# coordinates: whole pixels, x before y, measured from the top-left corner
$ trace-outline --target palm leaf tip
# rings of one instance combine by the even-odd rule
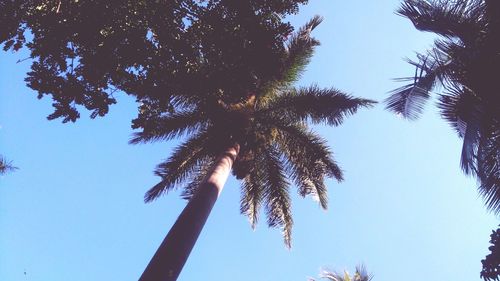
[[[291,234],[293,222],[291,211],[291,199],[288,191],[289,183],[285,174],[284,164],[282,161],[282,156],[278,149],[274,146],[269,146],[263,153],[262,159],[264,160],[261,164],[265,174],[263,177],[263,182],[265,182],[268,188],[265,190],[264,199],[266,203],[266,208],[268,226],[271,227],[281,228],[285,245],[287,248],[291,248]]]
[[[167,188],[163,182],[160,182],[154,186],[145,193],[144,198],[145,203],[149,203],[155,200],[160,197],[163,193],[165,193]]]
[[[262,201],[263,192],[264,188],[263,187],[264,185],[260,176],[258,169],[254,169],[252,172],[243,179],[242,188],[242,195],[240,203],[240,212],[248,217],[251,225],[252,229],[255,229],[258,221],[258,216]]]
[[[195,174],[205,162],[203,161],[208,158],[207,137],[209,133],[205,132],[201,132],[189,139],[177,147],[171,157],[156,167],[155,174],[161,178],[161,181],[148,191],[145,196],[145,201],[149,202],[157,198],[166,192],[177,187]]]
[[[390,91],[390,96],[385,99],[386,109],[392,111],[398,115],[409,120],[414,120],[418,119],[423,111],[424,107],[429,99],[431,90],[435,87],[436,83],[439,79],[442,66],[437,62],[436,57],[440,55],[435,52],[427,55],[417,54],[418,61],[413,61],[407,58],[407,62],[415,67],[415,73],[413,77],[399,78],[395,81],[412,81],[408,84]]]
[[[198,189],[198,188],[202,183],[205,179],[211,168],[214,162],[214,158],[208,157],[200,161],[198,166],[193,172],[191,176],[191,180],[184,188],[181,194],[181,197],[186,200],[190,200],[194,195]]]
[[[373,275],[368,273],[363,265],[359,266],[356,266],[356,270],[353,276],[350,276],[348,272],[346,270],[342,273],[340,273],[326,269],[323,269],[321,273],[320,274],[320,278],[326,279],[332,281],[370,281],[373,277]]]
[[[134,144],[150,142],[162,140],[170,140],[185,135],[191,135],[199,132],[206,127],[206,122],[204,118],[204,114],[202,112],[194,110],[195,111],[181,111],[164,116],[158,117],[154,120],[150,120],[148,125],[143,127],[143,131],[134,133],[132,138],[129,142],[130,144]]]
[[[136,132],[132,134],[132,138],[130,139],[128,143],[134,145],[144,142],[143,137],[143,133],[141,132]]]
[[[324,18],[323,17],[319,15],[315,15],[304,27],[304,30],[306,30],[309,32],[310,32],[316,28],[320,24],[321,24]]]
[[[326,163],[325,163],[327,175],[328,176],[337,180],[337,182],[341,182],[344,181],[344,173],[343,171],[332,158],[330,161]]]
[[[291,90],[278,97],[269,104],[269,108],[266,109],[266,112],[271,112],[271,115],[279,115],[293,122],[304,121],[310,121],[316,124],[321,123],[325,123],[329,125],[336,126],[342,124],[345,118],[356,113],[358,109],[372,107],[376,102],[372,100],[359,98],[355,98],[334,88],[329,88],[323,89],[316,86],[311,86]]]
[[[386,99],[384,101],[386,105],[386,109],[395,113],[399,116],[409,120],[415,120],[419,118],[422,113],[427,100],[429,96],[428,92],[418,87],[411,85],[407,85],[392,91],[392,94]]]

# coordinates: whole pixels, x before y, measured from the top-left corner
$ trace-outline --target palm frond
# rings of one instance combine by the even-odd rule
[[[240,209],[241,213],[245,215],[249,218],[252,228],[256,229],[255,228],[258,221],[258,217],[263,198],[266,183],[262,173],[260,169],[254,169],[243,179],[242,188],[242,194],[240,204]],[[258,159],[254,163],[259,163],[262,159]],[[261,154],[258,156],[262,156]]]
[[[347,116],[354,114],[360,107],[370,107],[376,102],[371,100],[352,97],[338,90],[332,88],[328,89],[321,89],[315,85],[310,87],[291,90],[277,97],[269,103],[267,108],[262,110],[261,114],[270,115],[286,116],[291,122],[310,121],[314,123],[325,123],[329,125],[337,126],[341,124]]]
[[[478,148],[477,157],[477,174],[480,181],[479,191],[483,197],[488,208],[496,213],[500,213],[500,136],[500,130],[498,124],[491,126],[481,137]]]
[[[430,91],[433,89],[440,74],[439,71],[441,70],[438,66],[438,62],[429,56],[418,55],[419,62],[408,61],[416,67],[414,78],[400,78],[399,81],[413,80],[411,83],[396,89],[391,92],[392,94],[384,101],[388,110],[392,111],[401,116],[410,120],[415,120],[420,116],[426,103],[430,97]]]
[[[307,23],[292,34],[286,44],[286,57],[282,67],[282,73],[280,79],[278,80],[268,82],[259,95],[257,102],[257,107],[263,107],[272,99],[278,95],[282,89],[286,89],[299,80],[306,67],[309,63],[315,51],[315,47],[320,45],[320,42],[311,36],[311,32],[322,22],[323,18],[316,15]]]
[[[13,171],[18,169],[18,168],[12,165],[12,161],[8,161],[7,159],[0,155],[0,175],[2,175],[8,172]]]
[[[354,279],[354,281],[368,281],[372,279],[373,278],[373,274],[368,273],[366,268],[364,264],[363,264],[356,266],[356,271]]]
[[[285,69],[282,82],[289,84],[296,82],[298,80],[313,56],[315,47],[321,43],[312,37],[311,36],[311,32],[323,21],[322,17],[316,15],[307,23],[296,32],[292,34],[287,44],[287,56],[284,68]]]
[[[289,249],[291,246],[291,234],[293,222],[291,211],[291,204],[288,189],[289,184],[286,178],[285,172],[280,154],[275,147],[271,146],[263,151],[262,150],[264,162],[258,165],[265,166],[263,173],[263,178],[266,186],[264,196],[268,225],[271,227],[281,227],[285,244]]]
[[[463,138],[463,143],[461,161],[461,167],[466,174],[474,174],[476,169],[475,164],[476,160],[475,157],[480,138],[482,109],[479,102],[473,93],[467,88],[459,86],[455,86],[454,88],[448,87],[447,93],[441,94],[439,98],[438,107],[440,108],[442,117],[447,120],[454,129],[458,132],[459,136]]]
[[[207,145],[210,135],[209,131],[203,131],[194,136],[176,148],[174,152],[168,160],[158,165],[155,171],[155,174],[161,177],[161,181],[145,193],[145,202],[149,202],[157,198],[167,191],[172,189],[183,182],[192,175],[195,171],[201,160],[208,156],[210,152],[207,147]]]
[[[328,198],[327,189],[324,183],[324,175],[336,178],[339,182],[343,179],[341,170],[335,162],[324,140],[312,133],[307,131],[303,128],[291,125],[285,126],[281,125],[279,128],[276,141],[285,155],[287,160],[288,173],[297,185],[301,196],[312,195],[317,199],[323,209],[327,209],[328,203]]]
[[[349,275],[346,275],[346,273],[342,274],[335,272],[327,270],[323,270],[320,275],[320,278],[327,279],[330,281],[349,281],[350,279]]]
[[[432,32],[449,38],[454,37],[460,38],[462,41],[469,42],[473,40],[472,36],[476,36],[485,26],[482,16],[484,8],[483,0],[468,0],[448,1],[434,0],[430,1],[426,0],[405,0],[402,4],[397,13],[411,20],[414,25],[418,30]]]
[[[298,164],[301,162],[307,163],[303,166],[305,167],[309,166],[313,168],[318,160],[321,161],[325,168],[324,172],[329,177],[335,178],[339,182],[343,180],[343,173],[333,158],[333,154],[328,147],[325,140],[312,132],[308,131],[306,127],[301,126],[298,124],[289,123],[275,115],[273,119],[268,119],[269,124],[275,127],[277,131],[276,140],[285,152],[290,155],[293,154]]]
[[[477,150],[478,143],[480,136],[480,128],[478,127],[476,122],[468,121],[466,127],[463,142],[462,148],[461,159],[460,163],[462,169],[465,174],[476,174],[476,169],[475,165],[476,161],[475,157]]]
[[[181,194],[181,197],[186,200],[190,200],[204,180],[209,172],[211,168],[214,163],[214,157],[207,157],[202,159],[201,159],[192,174],[190,182],[185,186]]]
[[[206,119],[201,111],[197,110],[191,111],[183,111],[172,113],[166,116],[160,117],[156,120],[151,120],[146,127],[144,127],[142,132],[136,132],[133,137],[128,143],[134,144],[164,140],[170,140],[184,135],[193,134],[202,129],[206,126]]]
[[[330,281],[370,281],[373,277],[373,275],[368,273],[364,265],[358,265],[357,267],[356,265],[356,270],[353,276],[350,276],[348,272],[346,270],[342,273],[340,273],[328,270],[323,270],[320,275],[320,278],[328,279]]]

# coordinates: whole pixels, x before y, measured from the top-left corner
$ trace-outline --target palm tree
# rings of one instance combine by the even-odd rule
[[[291,36],[287,46],[287,54],[283,69],[282,80],[262,82],[259,92],[249,92],[245,99],[235,103],[229,103],[224,100],[224,95],[177,97],[174,101],[177,107],[175,112],[155,119],[132,139],[131,143],[167,140],[187,134],[189,138],[176,149],[168,160],[158,165],[156,173],[162,180],[145,194],[145,201],[150,202],[163,194],[180,186],[184,187],[182,195],[189,202],[150,262],[140,280],[176,280],[231,170],[236,177],[242,181],[241,213],[249,217],[252,228],[256,225],[261,207],[265,208],[268,226],[281,228],[286,246],[291,247],[292,216],[289,192],[290,180],[294,182],[302,196],[311,195],[318,200],[322,208],[327,209],[327,190],[323,180],[327,176],[342,181],[342,171],[334,160],[325,140],[310,130],[307,122],[340,125],[347,116],[355,113],[359,108],[372,106],[373,101],[351,97],[335,89],[321,89],[317,87],[293,88],[293,84],[304,70],[319,42],[310,36],[311,31],[321,23],[321,17],[315,17]]]
[[[353,277],[352,275],[352,278],[346,270],[343,274],[327,270],[322,270],[324,271],[320,274],[320,278],[329,280],[330,281],[369,281],[373,278],[372,274],[367,273],[366,269],[364,265],[356,266],[356,270]],[[311,279],[308,281],[315,281],[315,279]]]
[[[13,166],[11,161],[9,161],[2,156],[0,154],[0,175],[6,174],[7,172],[12,171],[17,169],[18,168]]]
[[[441,86],[443,90],[438,96],[437,104],[443,118],[448,121],[463,140],[461,159],[461,166],[463,171],[476,177],[479,182],[479,190],[488,208],[496,213],[500,212],[500,95],[498,87],[500,61],[500,1],[491,0],[462,0],[452,1],[430,0],[406,0],[398,10],[399,14],[411,20],[418,30],[432,32],[440,36],[432,48],[425,53],[417,55],[418,61],[408,61],[417,68],[414,77],[403,79],[412,81],[409,84],[393,91],[392,95],[386,100],[387,108],[410,120],[418,118],[426,102],[431,97],[431,91]]]

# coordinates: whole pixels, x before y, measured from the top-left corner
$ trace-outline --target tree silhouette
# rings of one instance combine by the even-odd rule
[[[111,2],[107,1],[29,1],[9,0],[0,2],[0,44],[4,44],[4,49],[16,51],[24,47],[28,48],[31,69],[26,78],[27,85],[38,93],[38,99],[48,94],[53,100],[54,111],[48,119],[62,118],[63,122],[76,121],[80,116],[79,108],[84,107],[91,112],[90,117],[104,116],[116,101],[115,96],[119,91],[132,96],[138,101],[138,116],[132,122],[132,128],[140,130],[132,142],[170,139],[185,134],[191,135],[189,140],[176,150],[169,160],[159,166],[156,172],[163,180],[146,194],[147,202],[187,180],[189,184],[183,194],[189,202],[140,280],[176,279],[231,169],[238,178],[243,179],[242,211],[256,223],[260,206],[264,204],[270,226],[283,227],[285,243],[290,246],[292,220],[288,191],[290,179],[297,184],[301,195],[314,195],[325,209],[327,205],[326,188],[323,181],[325,176],[342,180],[342,173],[334,161],[324,140],[307,128],[308,122],[338,125],[360,107],[370,106],[372,101],[350,97],[335,89],[321,89],[315,86],[296,89],[291,87],[303,71],[318,41],[310,37],[310,32],[321,20],[316,18],[294,35],[291,26],[282,20],[285,16],[297,12],[298,6],[308,0],[254,0],[244,1],[222,0],[152,0]],[[163,256],[165,248],[172,259]]]
[[[155,107],[157,112],[147,111],[150,115],[173,109],[171,100],[175,95],[218,93],[237,100],[245,96],[247,90],[258,87],[260,77],[277,75],[284,54],[283,43],[293,28],[281,18],[297,12],[299,4],[307,3],[307,0],[256,0],[244,1],[216,0],[129,0],[112,2],[99,0],[83,1],[63,0],[55,1],[7,0],[0,2],[0,44],[4,43],[4,49],[16,51],[26,46],[30,53],[31,70],[26,77],[27,85],[38,93],[38,99],[48,94],[53,100],[54,111],[48,119],[62,118],[63,122],[74,121],[80,117],[78,106],[82,106],[91,111],[91,117],[104,116],[109,110],[110,105],[116,103],[115,93],[123,92],[136,98],[139,104],[139,116],[134,122],[134,127],[141,127],[149,116],[144,115],[141,106]]]
[[[17,167],[13,166],[11,161],[8,161],[7,159],[0,155],[0,175],[6,174],[7,172],[12,171],[17,169]]]
[[[342,173],[324,140],[308,128],[308,123],[335,125],[340,125],[347,116],[355,113],[359,108],[372,106],[373,101],[351,97],[335,89],[321,89],[315,86],[300,88],[291,87],[304,70],[319,42],[310,36],[311,31],[321,22],[321,17],[315,17],[291,36],[286,48],[286,55],[279,80],[264,76],[261,86],[257,91],[249,90],[246,99],[232,103],[219,95],[210,95],[178,97],[174,100],[177,106],[175,112],[150,120],[149,124],[130,141],[134,143],[167,140],[183,135],[189,135],[188,139],[176,149],[171,157],[157,167],[156,174],[163,179],[146,193],[144,200],[148,202],[173,189],[184,186],[182,196],[190,201],[172,228],[144,273],[141,280],[150,280],[156,275],[168,280],[175,280],[198,236],[231,170],[238,179],[242,179],[241,212],[249,217],[252,227],[257,223],[259,210],[263,207],[266,211],[268,226],[281,228],[286,246],[291,247],[292,214],[289,193],[290,180],[296,183],[300,196],[312,195],[318,200],[321,207],[327,209],[327,190],[323,180],[327,176],[342,181]]]
[[[414,77],[403,79],[412,81],[409,84],[393,91],[392,95],[386,100],[387,108],[410,120],[418,118],[433,90],[439,85],[444,89],[438,96],[438,107],[443,118],[447,120],[463,141],[461,157],[461,165],[463,172],[476,176],[479,182],[479,190],[488,208],[496,213],[500,212],[500,96],[498,86],[500,60],[500,1],[488,0],[429,1],[405,0],[397,13],[411,20],[418,30],[432,32],[440,36],[432,48],[423,54],[417,54],[418,61],[408,61],[417,68]]]
[[[490,242],[492,244],[489,248],[490,252],[486,257],[486,258],[481,261],[483,266],[480,276],[486,281],[496,281],[500,280],[500,228],[492,232]]]

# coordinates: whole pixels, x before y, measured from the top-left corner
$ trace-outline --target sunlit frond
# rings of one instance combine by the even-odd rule
[[[257,101],[257,106],[261,107],[265,105],[273,98],[280,94],[281,91],[290,87],[294,83],[298,81],[309,63],[314,53],[315,48],[321,43],[311,36],[311,32],[323,21],[322,17],[318,16],[314,16],[309,22],[295,32],[291,34],[289,39],[286,44],[286,57],[283,63],[281,78],[278,80],[268,82],[261,93],[259,94],[259,98]]]
[[[292,34],[287,44],[287,58],[285,62],[285,71],[282,83],[284,82],[288,84],[296,82],[305,69],[314,53],[314,48],[320,44],[317,40],[311,37],[311,32],[324,20],[319,16],[314,16],[310,21],[296,32]]]
[[[351,276],[346,270],[342,273],[340,273],[328,270],[323,270],[320,275],[320,278],[326,279],[330,281],[370,281],[373,277],[373,275],[368,273],[364,265],[358,265],[357,267],[356,265],[356,270],[353,276]]]

